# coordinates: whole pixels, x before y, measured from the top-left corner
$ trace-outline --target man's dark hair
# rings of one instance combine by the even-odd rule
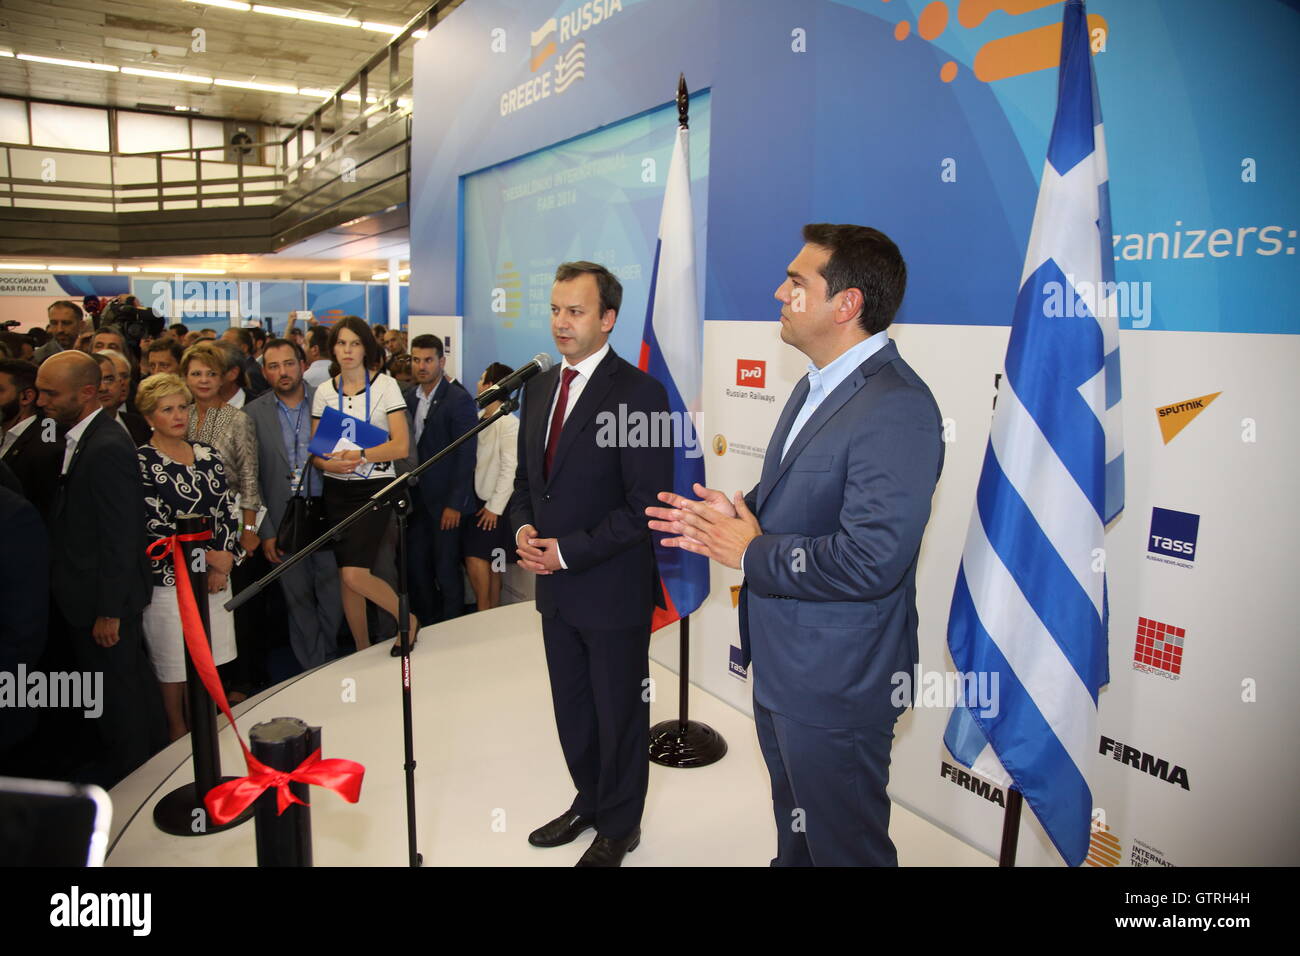
[[[175,323],[169,327],[169,331],[173,332],[178,338],[182,338],[189,333],[188,327],[181,323]]]
[[[306,364],[305,352],[298,344],[288,339],[277,337],[268,339],[263,349],[263,356],[273,348],[284,347],[288,347],[292,348],[296,357],[301,364]]]
[[[508,366],[499,362],[492,362],[486,369],[484,373],[484,380],[487,385],[493,385],[502,380],[511,373],[512,369]]]
[[[62,308],[71,310],[78,322],[82,321],[84,317],[84,312],[81,306],[68,300],[60,300],[51,304],[47,309],[47,314],[57,308]]]
[[[821,273],[827,283],[827,300],[845,289],[857,288],[863,296],[863,305],[859,320],[860,327],[869,336],[888,328],[902,302],[906,286],[906,266],[899,250],[892,240],[876,229],[850,224],[817,223],[803,226],[804,242],[827,249],[831,256]]]
[[[329,351],[329,340],[330,332],[328,327],[318,325],[310,328],[306,334],[307,347],[316,349],[321,358],[327,359],[331,358]]]
[[[245,356],[251,355],[254,348],[254,339],[249,329],[241,327],[233,326],[222,332],[234,332],[240,348],[244,351]]]
[[[381,366],[384,356],[382,347],[378,342],[371,327],[359,316],[343,316],[331,329],[328,342],[328,356],[331,361],[330,375],[339,375],[340,368],[334,354],[340,332],[345,329],[354,333],[362,343],[365,357],[363,364],[364,370],[369,373]]]
[[[36,366],[29,362],[19,359],[5,359],[0,361],[0,374],[8,374],[12,379],[16,390],[20,393],[28,389],[35,389],[35,385],[37,370]]]
[[[93,342],[94,338],[102,334],[109,334],[114,335],[121,339],[124,345],[128,342],[127,337],[122,329],[116,325],[104,325],[94,330],[91,337]]]
[[[267,339],[267,333],[265,329],[260,327],[253,327],[246,330],[257,345],[263,345]]]
[[[557,268],[555,275],[555,282],[565,282],[570,281],[584,274],[590,274],[595,277],[599,292],[601,314],[608,310],[613,310],[617,315],[622,299],[622,286],[618,279],[604,266],[588,261],[574,261],[560,264]]]
[[[146,356],[158,352],[167,351],[172,355],[178,366],[181,360],[183,354],[183,350],[180,344],[174,339],[170,337],[165,337],[152,340],[146,351]]]
[[[414,349],[418,348],[435,350],[440,360],[444,357],[444,347],[442,341],[438,336],[426,333],[418,336],[410,343],[410,349],[412,353]]]

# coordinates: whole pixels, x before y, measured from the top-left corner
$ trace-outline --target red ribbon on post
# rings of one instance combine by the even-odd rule
[[[241,813],[269,788],[276,787],[278,813],[282,814],[292,803],[306,804],[291,793],[288,784],[293,780],[334,790],[350,803],[358,802],[365,767],[357,762],[336,758],[321,760],[319,748],[291,772],[278,771],[266,766],[254,757],[239,732],[216,667],[193,593],[184,574],[186,560],[182,542],[211,540],[211,530],[192,534],[167,536],[154,541],[146,551],[152,560],[162,560],[170,550],[176,572],[178,602],[185,644],[202,683],[235,732],[249,772],[247,776],[216,786],[205,795],[204,801],[213,820],[222,825]]]

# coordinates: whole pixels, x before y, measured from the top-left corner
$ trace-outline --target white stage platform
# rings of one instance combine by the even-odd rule
[[[526,834],[567,808],[574,793],[556,736],[538,614],[530,601],[424,628],[412,657],[418,844],[426,866],[572,866],[591,842],[591,830],[569,846],[543,850],[529,846]],[[318,866],[403,866],[407,863],[401,707],[400,663],[385,644],[331,663],[273,688],[234,708],[243,734],[259,721],[289,715],[323,727],[323,756],[355,759],[367,768],[359,804],[349,804],[332,792],[311,787],[314,862]],[[624,860],[624,866],[766,866],[776,849],[768,779],[751,718],[693,686],[690,715],[713,726],[730,746],[722,761],[705,769],[673,770],[652,765],[641,846]],[[152,808],[164,794],[193,779],[188,736],[160,753],[112,791],[113,822],[107,866],[252,866],[256,861],[252,821],[224,833],[184,838],[164,834],[153,825]],[[895,803],[890,826],[902,865],[991,866],[990,858]],[[678,697],[676,675],[652,661],[649,670],[657,685],[651,721],[675,717]],[[234,736],[220,717],[222,765],[226,775],[243,775],[243,760]],[[676,626],[657,632],[652,641],[677,641]]]

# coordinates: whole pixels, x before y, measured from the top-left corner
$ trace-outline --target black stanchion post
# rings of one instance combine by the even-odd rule
[[[661,722],[651,727],[649,757],[652,762],[664,766],[683,768],[706,766],[720,760],[727,752],[726,740],[709,725],[688,719],[689,680],[689,615],[680,618],[679,713],[678,718]]]
[[[172,835],[189,836],[222,831],[251,819],[251,811],[247,811],[225,824],[218,825],[208,820],[203,796],[219,783],[235,779],[221,775],[216,706],[199,677],[190,656],[186,650],[187,695],[194,781],[170,792],[154,806],[154,820],[159,829]],[[184,563],[176,568],[176,588],[189,588],[194,597],[205,635],[210,635],[210,622],[205,555],[211,544],[210,540],[183,541]],[[210,528],[209,517],[202,515],[182,515],[177,518],[176,534],[183,536],[203,533]]]
[[[278,813],[278,796],[275,788],[269,788],[258,797],[254,804],[257,857],[258,867],[312,867],[312,853],[310,807],[291,803],[282,814]],[[294,770],[312,753],[320,747],[321,733],[319,727],[308,727],[305,722],[296,718],[281,717],[255,725],[249,734],[250,748],[255,758],[272,769],[287,772]],[[291,793],[304,802],[308,801],[309,785],[292,780],[288,785]]]
[[[199,676],[190,655],[187,650],[184,656],[186,675],[186,698],[191,738],[195,785],[200,795],[205,794],[219,783],[221,778],[218,744],[217,708]],[[210,544],[207,540],[184,542],[185,569],[177,568],[177,587],[188,586],[195,596],[199,617],[206,635],[211,635],[209,603],[207,599],[207,568],[203,557]],[[177,534],[183,536],[207,531],[211,525],[207,516],[185,515],[177,518]]]

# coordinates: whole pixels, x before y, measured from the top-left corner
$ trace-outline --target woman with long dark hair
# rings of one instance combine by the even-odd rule
[[[397,381],[379,370],[383,352],[370,327],[356,315],[341,318],[331,331],[327,348],[333,360],[330,378],[316,389],[312,410],[314,436],[326,408],[336,408],[342,414],[368,423],[386,432],[389,440],[368,448],[340,448],[323,456],[312,456],[311,462],[325,474],[324,493],[327,517],[332,525],[346,517],[397,476],[392,463],[408,456],[409,438],[404,399]],[[370,646],[365,603],[367,599],[397,618],[397,597],[389,583],[371,573],[393,516],[387,508],[372,512],[349,528],[335,545],[344,614],[358,650]],[[411,615],[411,641],[413,647],[419,622]]]

